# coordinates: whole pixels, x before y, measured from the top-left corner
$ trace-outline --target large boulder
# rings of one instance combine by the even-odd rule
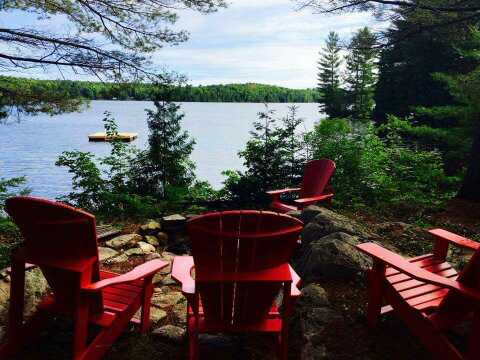
[[[336,311],[328,307],[329,304],[325,290],[316,284],[310,284],[302,289],[302,295],[295,304],[292,315],[291,322],[292,345],[299,350],[298,357],[303,360],[309,359],[323,359],[326,355],[326,350],[322,340],[322,334],[327,327],[334,326],[336,323],[344,321],[343,316]]]
[[[106,246],[116,249],[122,249],[131,248],[136,246],[138,242],[142,240],[142,236],[138,234],[128,234],[126,235],[122,235],[114,238],[106,242]]]
[[[36,268],[26,272],[25,279],[25,289],[24,293],[25,305],[25,317],[29,316],[36,308],[36,306],[43,298],[47,294],[48,288],[48,284],[39,268]],[[8,314],[10,303],[10,283],[6,282],[0,280],[0,323],[4,326],[7,322]]]
[[[371,259],[357,250],[355,246],[360,243],[359,237],[350,235],[343,232],[336,232],[308,244],[304,253],[297,263],[296,266],[298,272],[304,281],[311,281],[342,278],[347,279],[355,277],[371,265]]]
[[[302,211],[301,220],[304,222],[305,226],[302,232],[302,245],[307,246],[312,242],[324,237],[333,233],[340,232],[364,238],[371,238],[372,236],[364,227],[347,217],[336,213],[330,210],[316,206],[310,206]]]
[[[119,253],[115,250],[107,247],[98,247],[100,261],[103,261],[112,257],[116,256]]]
[[[161,229],[161,225],[159,222],[151,220],[151,221],[148,222],[140,227],[140,230],[143,232],[150,233],[157,232]]]

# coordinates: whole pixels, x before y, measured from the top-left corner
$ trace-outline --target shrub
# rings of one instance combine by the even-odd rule
[[[374,207],[431,205],[450,197],[454,194],[459,182],[458,178],[445,176],[440,155],[437,151],[419,150],[404,143],[393,127],[386,126],[381,129],[386,138],[379,137],[378,130],[372,122],[355,122],[350,119],[325,119],[318,123],[309,138],[313,149],[315,158],[329,158],[336,162],[337,169],[331,181],[335,194],[334,201],[343,206],[367,206]]]

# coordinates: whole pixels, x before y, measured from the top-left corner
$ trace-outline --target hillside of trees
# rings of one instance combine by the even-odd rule
[[[191,102],[236,102],[277,103],[290,103],[317,102],[319,93],[314,89],[292,89],[270,85],[251,83],[245,84],[236,84],[197,86],[186,85],[176,86],[171,86],[169,93],[172,101]],[[0,77],[0,81],[21,83],[22,87],[61,94],[72,99],[81,98],[92,100],[150,100],[154,98],[153,92],[154,86],[149,83],[108,83],[84,81],[58,80],[40,80],[5,77]]]

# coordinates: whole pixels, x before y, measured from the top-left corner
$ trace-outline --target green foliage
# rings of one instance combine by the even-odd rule
[[[8,179],[0,178],[0,268],[4,268],[9,264],[11,251],[22,239],[22,237],[19,230],[15,224],[4,211],[5,201],[12,196],[26,196],[30,193],[30,189],[23,186],[26,180],[24,177],[17,177]]]
[[[346,58],[346,62],[347,74],[346,78],[347,88],[349,94],[351,107],[351,112],[354,117],[364,119],[369,117],[373,109],[374,103],[373,99],[374,93],[374,88],[376,81],[376,77],[374,71],[376,67],[375,61],[377,56],[378,51],[374,47],[376,40],[375,36],[368,27],[364,27],[356,32],[352,38],[349,45],[349,52]]]
[[[86,99],[75,97],[69,92],[64,89],[59,88],[58,84],[50,81],[33,81],[28,79],[24,79],[4,76],[0,76],[0,122],[5,122],[9,119],[20,119],[23,114],[34,115],[38,113],[46,113],[52,115],[81,110],[87,103]]]
[[[251,138],[247,143],[246,148],[238,153],[244,160],[244,164],[247,169],[244,174],[238,171],[226,171],[221,174],[228,176],[224,183],[225,187],[222,194],[231,199],[243,204],[254,203],[258,205],[267,202],[265,192],[274,189],[279,189],[289,186],[298,185],[301,180],[301,175],[305,161],[305,145],[302,135],[298,133],[298,127],[304,120],[297,117],[298,106],[289,107],[289,114],[281,119],[277,119],[273,110],[269,110],[267,104],[265,111],[259,113],[259,121],[253,123],[255,131],[251,131]]]
[[[130,164],[134,161],[138,150],[122,142],[118,135],[117,127],[110,113],[106,112],[104,120],[107,136],[112,138],[110,155],[97,160],[94,155],[88,152],[74,151],[64,151],[56,163],[57,166],[65,166],[72,175],[72,183],[73,191],[59,200],[72,204],[87,211],[110,218],[127,216],[132,217],[147,217],[159,212],[155,199],[150,196],[143,196],[135,193]]]
[[[321,57],[318,63],[318,86],[320,109],[330,117],[339,117],[345,114],[346,107],[345,100],[345,95],[343,90],[340,86],[340,75],[342,60],[340,53],[341,48],[339,34],[331,30],[327,38],[325,47],[321,53]]]
[[[171,198],[171,193],[183,188],[187,188],[192,184],[194,177],[194,165],[189,159],[195,145],[195,141],[189,138],[188,132],[181,130],[181,121],[184,115],[177,113],[181,106],[169,101],[158,100],[154,102],[156,110],[147,110],[147,121],[150,132],[148,140],[148,149],[142,152],[134,164],[134,173],[139,174],[135,178],[137,190],[140,194],[153,196],[163,199]]]
[[[31,89],[25,98],[21,97],[22,101],[31,101],[36,107],[29,112],[41,112],[56,113],[76,110],[83,100],[110,100],[114,99],[123,100],[155,100],[156,94],[156,85],[151,83],[113,83],[82,81],[58,80],[41,80],[7,77],[0,77],[0,89],[10,83],[18,89],[23,88]],[[178,102],[251,102],[290,103],[317,102],[318,94],[315,89],[292,89],[271,85],[248,83],[246,84],[235,84],[198,86],[184,85],[170,85],[170,100]],[[54,104],[45,103],[45,109],[40,109],[37,101],[33,102],[39,96],[50,97],[54,96],[71,101],[61,108],[57,106],[50,109]]]
[[[441,159],[438,153],[434,151],[426,151],[408,147],[401,139],[397,132],[387,126],[381,129],[386,137],[385,141],[378,136],[378,131],[372,122],[358,123],[349,119],[328,119],[319,122],[310,138],[314,152],[314,158],[329,158],[336,162],[337,168],[332,180],[335,195],[334,200],[337,204],[344,206],[365,206],[381,208],[391,206],[405,207],[434,204],[441,200],[452,196],[458,185],[458,179],[446,176],[443,171]]]

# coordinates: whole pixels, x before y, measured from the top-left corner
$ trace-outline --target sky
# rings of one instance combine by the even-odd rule
[[[317,60],[325,39],[329,31],[334,30],[338,32],[343,40],[348,41],[354,31],[361,27],[372,24],[372,17],[365,13],[351,13],[333,16],[313,14],[308,10],[297,11],[298,4],[291,0],[231,0],[227,9],[221,9],[216,13],[205,15],[190,11],[181,11],[174,29],[183,29],[190,33],[189,40],[176,46],[168,46],[153,54],[153,61],[157,64],[186,75],[192,85],[199,85],[255,82],[295,88],[312,88],[316,86]],[[21,12],[0,15],[0,26],[8,25],[11,27],[31,24],[34,18]],[[53,72],[46,74],[40,73],[30,74],[22,73],[9,75],[43,78],[60,78],[60,74]],[[55,18],[42,26],[55,26]],[[82,78],[70,73],[68,78],[77,79]]]

